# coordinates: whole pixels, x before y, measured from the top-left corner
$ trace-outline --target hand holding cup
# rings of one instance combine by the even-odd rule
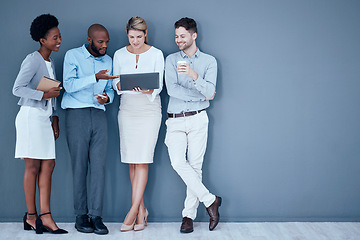
[[[177,64],[177,72],[180,74],[186,74],[187,70],[187,66],[188,66],[186,62],[187,61],[178,61]]]

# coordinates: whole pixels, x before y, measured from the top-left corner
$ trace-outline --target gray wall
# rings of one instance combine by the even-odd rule
[[[111,41],[108,51],[110,57],[118,49],[127,44],[125,29],[126,20],[135,15],[143,16],[148,22],[150,43],[162,50],[165,56],[178,50],[174,42],[173,22],[184,16],[194,17],[199,23],[198,45],[200,49],[217,57],[219,68],[217,95],[208,112],[210,120],[208,148],[203,168],[203,181],[213,193],[221,195],[224,199],[221,215],[223,221],[334,221],[360,221],[360,107],[360,1],[312,0],[293,1],[285,0],[242,0],[238,1],[224,0],[191,1],[191,6],[188,2],[162,0],[114,1],[44,1],[13,0],[0,2],[0,20],[2,24],[0,65],[1,69],[1,84],[0,153],[0,221],[19,221],[26,209],[22,185],[23,160],[14,159],[15,135],[14,119],[19,108],[16,104],[18,99],[11,94],[11,89],[21,63],[25,56],[39,47],[29,36],[29,25],[37,15],[50,12],[59,18],[63,42],[60,51],[51,55],[55,59],[58,78],[62,80],[62,64],[65,52],[84,43],[88,26],[98,21],[109,29]],[[162,124],[155,156],[155,163],[150,166],[149,180],[145,195],[146,206],[150,209],[150,221],[180,221],[185,191],[185,186],[170,165],[166,147],[163,142],[166,128]],[[120,164],[118,131],[116,118],[119,101],[118,96],[114,103],[107,108],[109,127],[109,140],[104,217],[106,221],[122,221],[131,204],[131,195],[127,164]],[[63,221],[74,221],[72,206],[72,177],[69,155],[63,130],[60,139],[56,142],[57,152],[56,167],[53,176],[52,209],[55,219]],[[207,221],[206,208],[199,206],[198,220]],[[162,96],[164,121],[168,99],[164,90]],[[60,128],[64,129],[64,111],[60,111]]]

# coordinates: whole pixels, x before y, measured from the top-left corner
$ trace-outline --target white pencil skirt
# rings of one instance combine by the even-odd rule
[[[159,94],[152,103],[145,94],[122,94],[118,116],[120,140],[120,144],[121,162],[126,163],[140,164],[147,163],[152,163],[153,161],[154,152],[158,137],[159,130],[161,123],[161,103]]]
[[[53,131],[51,124],[50,117],[52,114],[52,107],[49,101],[47,110],[45,110],[28,106],[21,106],[19,111],[16,117],[15,123],[16,129],[16,139],[15,158],[19,158],[44,159],[55,159],[55,141]]]

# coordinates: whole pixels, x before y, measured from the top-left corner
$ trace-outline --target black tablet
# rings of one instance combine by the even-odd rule
[[[152,73],[147,73],[127,74],[122,74],[120,75],[120,79],[121,91],[130,90],[131,90],[136,87],[140,87],[142,90],[151,89],[158,89],[159,87],[159,74],[158,72],[154,72]]]

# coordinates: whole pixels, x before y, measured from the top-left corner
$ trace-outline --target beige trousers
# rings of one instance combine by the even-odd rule
[[[208,117],[206,111],[203,111],[195,115],[187,117],[170,118],[166,121],[167,129],[165,143],[167,145],[170,158],[171,164],[174,169],[179,175],[187,186],[186,198],[184,204],[184,208],[182,212],[182,217],[188,217],[192,219],[196,219],[197,208],[200,202],[204,203],[205,207],[209,207],[215,200],[215,196],[209,192],[202,182],[202,166],[207,143],[208,127]]]

